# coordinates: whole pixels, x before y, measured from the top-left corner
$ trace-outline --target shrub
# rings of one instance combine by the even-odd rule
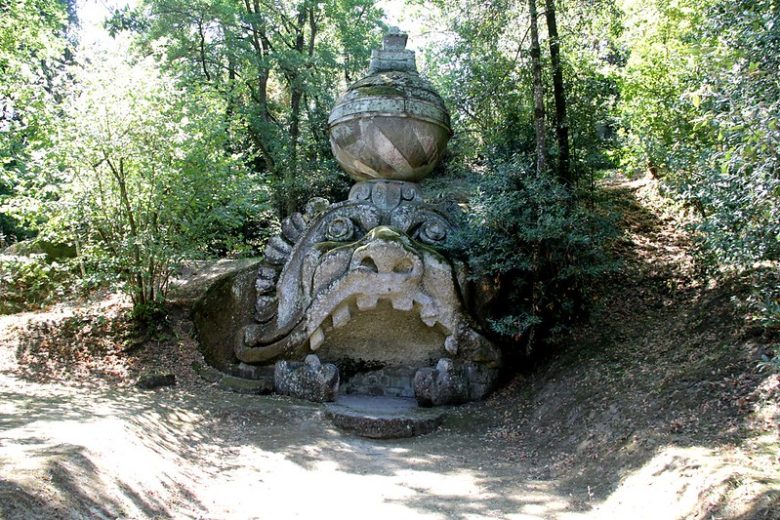
[[[246,170],[243,154],[231,151],[229,129],[223,119],[224,103],[205,90],[197,99],[158,71],[151,57],[130,64],[110,55],[107,59],[86,63],[75,78],[74,94],[65,101],[57,132],[57,139],[42,166],[46,170],[60,171],[64,180],[52,214],[47,215],[48,232],[68,243],[79,243],[89,273],[99,283],[110,283],[128,293],[141,315],[164,300],[174,266],[183,259],[235,251],[253,230],[242,232],[250,218],[266,209],[263,178]]]
[[[9,314],[43,307],[62,299],[71,292],[75,281],[74,270],[72,264],[56,262],[46,263],[44,255],[35,255],[30,257],[14,256],[0,256],[0,314]]]
[[[449,247],[469,262],[473,280],[489,280],[497,289],[497,296],[484,312],[493,332],[519,346],[528,354],[552,335],[566,330],[570,324],[586,315],[585,306],[588,287],[594,279],[615,265],[605,254],[605,241],[614,234],[614,226],[585,207],[572,192],[551,177],[534,175],[529,167],[533,161],[516,158],[495,166],[493,174],[485,176],[462,227],[449,241]]]

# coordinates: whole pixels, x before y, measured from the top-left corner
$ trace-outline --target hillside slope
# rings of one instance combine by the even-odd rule
[[[526,380],[517,381],[496,398],[494,404],[504,410],[506,420],[492,432],[539,468],[540,477],[562,479],[564,488],[575,494],[587,489],[587,502],[598,505],[595,510],[615,518],[780,518],[780,375],[760,367],[761,361],[780,350],[777,340],[749,327],[737,303],[749,290],[741,279],[717,282],[696,276],[689,238],[673,214],[666,214],[650,180],[606,184],[607,194],[620,215],[624,238],[616,249],[625,265],[594,291],[598,297],[590,324],[578,329],[554,358]]]
[[[760,359],[778,349],[777,340],[748,327],[731,298],[745,293],[740,280],[717,283],[695,277],[687,237],[677,222],[654,204],[651,184],[620,182],[605,187],[626,234],[615,250],[625,259],[622,270],[593,290],[598,297],[589,323],[576,330],[553,356],[485,401],[454,408],[440,431],[413,439],[375,442],[338,432],[323,419],[321,407],[284,398],[240,395],[206,384],[189,367],[198,357],[190,320],[180,313],[140,337],[127,320],[127,304],[114,299],[0,318],[0,518],[216,518],[313,517],[331,508],[342,518],[364,518],[366,511],[379,518],[502,518],[780,519],[780,374],[760,369]],[[140,369],[157,365],[177,372],[177,387],[143,393],[131,386]]]

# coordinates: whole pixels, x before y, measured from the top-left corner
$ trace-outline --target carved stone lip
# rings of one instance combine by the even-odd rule
[[[356,119],[381,117],[394,118],[404,118],[415,119],[433,124],[442,128],[452,137],[453,132],[449,124],[449,114],[434,103],[430,103],[419,99],[376,97],[367,97],[358,101],[350,101],[337,105],[333,110],[328,121],[329,130],[339,124]]]

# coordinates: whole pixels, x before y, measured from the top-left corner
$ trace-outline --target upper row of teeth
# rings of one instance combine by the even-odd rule
[[[376,308],[380,299],[389,300],[394,310],[409,311],[414,309],[416,302],[420,311],[420,319],[427,327],[434,327],[437,323],[449,333],[452,328],[441,322],[439,314],[433,301],[425,295],[417,295],[413,297],[398,295],[388,298],[383,298],[378,295],[367,294],[361,294],[356,297],[355,304],[359,311],[371,310]],[[336,307],[330,315],[333,330],[346,325],[352,318],[349,302],[345,302]],[[309,341],[311,350],[316,351],[324,343],[325,337],[324,325],[327,317],[310,333]],[[450,333],[445,340],[445,349],[453,355],[457,353],[457,338]]]

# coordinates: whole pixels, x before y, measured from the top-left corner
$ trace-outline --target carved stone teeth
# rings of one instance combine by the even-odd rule
[[[361,294],[357,296],[356,301],[357,308],[362,311],[374,309],[377,307],[378,295],[369,295]]]
[[[445,339],[444,346],[445,350],[452,355],[456,355],[458,351],[458,343],[457,339],[454,335],[450,335]]]
[[[325,339],[325,334],[321,328],[317,328],[312,334],[309,339],[310,343],[310,347],[312,351],[315,351],[321,346]]]
[[[351,320],[351,313],[348,304],[342,304],[333,311],[332,316],[332,320],[333,328],[338,328],[342,327]]]
[[[411,297],[398,296],[391,300],[391,304],[394,309],[404,311],[410,311],[413,309],[414,303]]]

